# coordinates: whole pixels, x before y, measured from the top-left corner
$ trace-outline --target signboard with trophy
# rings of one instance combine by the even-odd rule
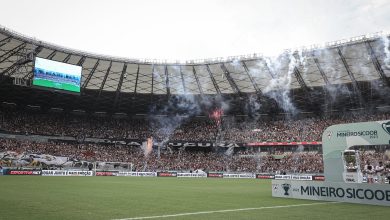
[[[390,206],[390,188],[386,179],[386,169],[389,165],[390,161],[381,161],[376,164],[372,164],[368,161],[361,161],[361,152],[356,149],[355,146],[384,146],[388,147],[390,144],[390,120],[380,121],[334,125],[327,128],[323,134],[322,139],[322,143],[325,181],[315,182],[288,180],[278,180],[276,179],[272,181],[272,195],[275,197],[282,197],[302,199],[348,202],[355,203],[370,204]],[[363,182],[375,183],[377,184],[366,184]],[[375,175],[375,180],[380,179],[377,181],[373,181]]]

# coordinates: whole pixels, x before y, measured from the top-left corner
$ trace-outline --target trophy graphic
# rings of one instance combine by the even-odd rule
[[[290,194],[288,192],[291,186],[290,184],[284,183],[286,184],[282,184],[282,188],[283,188],[285,192],[284,195],[287,196]]]

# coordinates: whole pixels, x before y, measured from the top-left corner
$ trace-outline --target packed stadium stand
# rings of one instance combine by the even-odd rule
[[[374,120],[382,120],[388,117],[388,114],[367,115],[363,113],[331,119],[312,118],[278,121],[258,121],[250,123],[244,120],[236,121],[231,118],[222,119],[220,128],[211,119],[199,119],[191,120],[176,128],[169,137],[169,141],[215,142],[220,132],[220,139],[227,143],[241,143],[235,148],[228,147],[218,148],[211,145],[198,147],[165,143],[162,149],[156,149],[146,156],[138,141],[143,140],[152,135],[157,143],[163,141],[164,137],[156,135],[154,127],[148,126],[149,122],[145,119],[131,120],[77,116],[73,117],[60,114],[51,115],[22,112],[2,112],[2,121],[0,129],[3,134],[13,135],[17,134],[27,136],[46,136],[57,137],[48,142],[44,142],[32,139],[24,140],[0,139],[0,152],[16,152],[20,155],[24,155],[24,160],[13,160],[16,166],[32,164],[36,155],[46,155],[67,157],[65,162],[52,167],[81,166],[84,161],[115,162],[121,162],[125,164],[132,164],[132,169],[138,171],[178,170],[185,171],[200,170],[211,171],[247,172],[255,172],[274,173],[278,172],[299,173],[319,173],[323,172],[321,145],[291,146],[274,146],[250,147],[250,143],[255,141],[262,142],[278,142],[283,143],[321,141],[321,136],[325,128],[333,124]],[[377,162],[385,160],[384,155],[385,150],[380,154],[362,153],[362,161],[369,161]],[[109,140],[135,140],[133,144],[128,145],[117,142],[103,142],[94,143],[86,141],[87,138],[105,138]],[[2,158],[7,158],[7,154],[2,154]],[[41,163],[34,165],[45,166]],[[29,158],[28,154],[35,154]],[[83,134],[82,140],[78,137]],[[5,160],[1,162],[6,164]]]
[[[136,171],[157,171],[161,170],[281,173],[323,173],[321,142],[323,131],[329,126],[335,124],[389,119],[390,105],[390,74],[387,36],[374,35],[357,37],[349,40],[328,43],[325,47],[314,46],[298,50],[287,51],[275,59],[256,54],[234,57],[188,61],[184,63],[155,60],[128,59],[88,53],[67,48],[40,41],[0,27],[0,166],[24,166],[63,169],[69,167],[90,168],[92,163],[99,169],[127,168]],[[61,91],[33,86],[33,70],[35,57],[82,66],[80,94],[71,94]],[[388,156],[389,146],[362,149],[361,160],[376,163],[389,160]],[[150,152],[146,150],[146,140],[152,136],[153,142]]]

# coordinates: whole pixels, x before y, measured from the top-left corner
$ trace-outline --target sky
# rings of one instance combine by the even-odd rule
[[[266,55],[276,55],[285,49],[307,46],[377,32],[390,30],[390,0],[226,0],[89,0],[33,0],[0,0],[0,25],[28,36],[74,49],[117,57],[178,60],[182,61],[189,60],[260,53]]]

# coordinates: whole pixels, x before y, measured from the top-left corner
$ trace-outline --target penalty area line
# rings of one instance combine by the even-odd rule
[[[224,210],[206,211],[195,212],[187,213],[182,213],[165,215],[153,216],[136,217],[119,219],[111,219],[114,220],[134,220],[149,219],[166,218],[173,217],[186,216],[195,215],[208,214],[219,213],[234,212],[245,211],[256,210],[269,209],[286,208],[295,207],[310,206],[328,204],[341,203],[339,202],[322,202],[320,203],[313,203],[299,204],[293,205],[275,206],[255,207],[251,208],[231,209]]]

